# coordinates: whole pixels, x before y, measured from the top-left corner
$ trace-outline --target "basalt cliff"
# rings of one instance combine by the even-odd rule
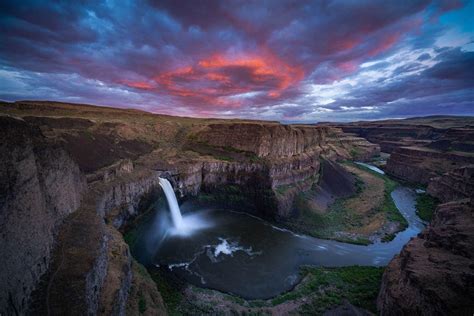
[[[390,154],[384,170],[389,174],[418,186],[424,186],[428,194],[442,202],[434,212],[434,218],[424,231],[410,241],[388,266],[384,274],[377,304],[379,312],[383,315],[469,315],[474,309],[474,267],[473,263],[474,251],[473,226],[474,228],[474,169],[473,165],[474,159],[474,119],[467,117],[428,117],[391,121],[351,123],[340,126],[345,132],[353,133],[380,145],[382,151]]]
[[[351,195],[354,191],[354,177],[341,173],[334,161],[347,159],[363,161],[379,155],[381,150],[390,154],[384,171],[395,177],[426,187],[427,192],[441,201],[433,220],[422,234],[410,241],[386,268],[378,300],[380,314],[444,314],[472,312],[474,269],[472,265],[473,176],[472,118],[415,119],[403,121],[369,122],[338,125],[283,125],[276,122],[186,118],[152,114],[139,111],[63,103],[31,102],[0,103],[0,225],[1,233],[0,312],[6,314],[135,315],[144,304],[148,315],[166,314],[166,307],[156,284],[144,268],[133,259],[122,235],[135,220],[147,212],[162,193],[158,184],[160,176],[169,179],[180,199],[200,198],[258,215],[274,222],[285,221],[293,216],[295,200],[298,194],[312,188],[333,200],[340,194]],[[348,179],[341,184],[327,182],[329,178]]]
[[[0,311],[9,314],[66,314],[73,315],[96,314],[137,314],[141,304],[146,304],[148,314],[166,314],[166,309],[155,283],[132,257],[121,233],[137,217],[147,210],[161,193],[158,183],[159,177],[168,177],[181,199],[212,193],[213,199],[275,221],[283,220],[291,215],[294,195],[317,184],[322,159],[332,160],[353,158],[365,160],[379,153],[379,146],[334,127],[287,125],[272,122],[178,118],[137,111],[49,102],[17,102],[0,104],[1,211],[0,215],[2,266],[0,277]]]
[[[385,171],[393,176],[409,182],[426,185],[433,181],[438,181],[442,175],[453,170],[474,163],[474,120],[469,117],[455,117],[433,116],[435,117],[417,118],[403,120],[351,123],[337,126],[347,133],[353,133],[381,146],[381,151],[390,154]]]

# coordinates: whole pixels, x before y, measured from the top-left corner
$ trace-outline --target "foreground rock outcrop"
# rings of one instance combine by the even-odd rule
[[[133,271],[131,254],[122,236],[117,230],[129,220],[138,214],[138,210],[148,208],[144,204],[154,199],[158,186],[159,172],[139,169],[117,176],[112,179],[108,178],[89,183],[89,188],[79,209],[68,217],[59,230],[56,247],[52,253],[52,263],[48,273],[43,276],[42,282],[36,291],[29,312],[33,314],[50,313],[56,315],[112,314],[123,315],[128,305],[130,291],[136,276]],[[161,295],[155,299],[161,302]]]
[[[117,229],[125,224],[155,199],[158,186],[159,172],[139,168],[135,170],[131,160],[121,161],[87,176],[87,182],[78,165],[59,141],[45,137],[38,127],[21,119],[1,115],[0,120],[0,236],[0,263],[2,267],[0,275],[0,313],[8,315],[31,314],[80,315],[97,313],[123,315],[129,304],[136,307],[138,297],[130,298],[130,293],[139,293],[140,297],[147,297],[150,309],[165,314],[164,305],[154,283],[136,275],[129,249]]]
[[[48,269],[50,262],[50,254],[53,247],[54,237],[63,220],[80,206],[82,195],[86,188],[85,179],[81,174],[77,165],[65,150],[46,139],[39,129],[21,120],[7,117],[0,117],[0,255],[0,266],[2,271],[0,275],[0,310],[9,315],[23,314],[27,307],[29,298],[41,276]]]
[[[438,207],[433,220],[426,230],[417,237],[413,239],[403,248],[402,252],[391,261],[384,274],[382,284],[377,303],[381,315],[470,315],[474,310],[474,232],[474,211],[472,201],[465,200],[443,204]]]

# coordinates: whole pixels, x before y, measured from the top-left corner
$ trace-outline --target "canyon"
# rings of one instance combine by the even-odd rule
[[[380,145],[382,150],[391,154],[386,164],[385,171],[395,177],[419,186],[426,186],[427,193],[441,202],[434,214],[434,218],[423,232],[409,242],[388,266],[384,274],[377,304],[380,315],[421,314],[425,315],[444,314],[471,314],[474,306],[474,268],[473,263],[474,253],[472,228],[474,224],[474,187],[473,164],[474,126],[471,117],[429,117],[390,121],[351,123],[340,127],[346,132],[351,132]]]
[[[384,273],[378,304],[380,313],[389,315],[399,313],[469,311],[473,301],[472,233],[473,155],[472,140],[474,126],[471,118],[434,120],[422,125],[419,120],[344,124],[286,125],[274,122],[173,117],[132,110],[50,102],[26,101],[0,104],[1,211],[0,216],[2,264],[0,310],[8,314],[134,314],[144,303],[148,314],[166,314],[166,304],[146,269],[133,258],[122,234],[150,209],[161,194],[159,177],[168,179],[182,201],[206,196],[214,203],[255,215],[274,223],[284,224],[299,214],[294,206],[301,194],[315,188],[327,193],[332,204],[339,196],[349,196],[355,192],[355,180],[349,180],[352,168],[339,163],[343,161],[368,161],[383,152],[391,153],[384,170],[392,176],[427,188],[427,192],[444,203],[436,209],[434,219],[421,235],[412,239],[392,261]],[[341,179],[350,185],[341,192],[332,191],[331,179]],[[450,279],[449,291],[444,291],[438,280]],[[462,288],[464,296],[454,299],[460,292]]]

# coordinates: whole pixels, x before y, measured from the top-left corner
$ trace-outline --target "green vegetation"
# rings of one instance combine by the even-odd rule
[[[391,196],[391,194],[399,184],[395,181],[390,178],[386,175],[383,175],[372,170],[364,166],[356,164],[351,164],[360,169],[368,172],[384,180],[384,200],[382,205],[381,210],[387,213],[387,217],[390,221],[399,223],[401,230],[405,230],[408,226],[408,222],[399,211],[396,206]],[[388,240],[392,240],[395,236],[389,237],[386,236],[385,238],[391,238]]]
[[[188,142],[183,149],[195,152],[201,155],[208,155],[213,157],[216,159],[226,161],[241,161],[260,162],[264,162],[264,159],[258,157],[255,153],[238,149],[233,147],[227,146],[220,147],[211,145],[206,142],[198,141],[195,135],[189,135],[188,138]]]
[[[249,195],[244,192],[244,188],[237,185],[224,185],[214,188],[211,192],[213,193],[200,193],[198,197],[199,202],[206,203],[216,203],[223,206],[231,208],[253,208],[249,199]]]
[[[387,217],[390,221],[399,223],[401,230],[404,230],[409,226],[407,221],[397,208],[391,196],[391,194],[398,185],[398,183],[384,175],[383,177],[385,184],[384,197],[384,201],[382,205],[381,210],[387,213]],[[383,175],[378,175],[381,176]]]
[[[259,209],[262,210],[276,209],[275,193],[272,190],[261,187],[255,187],[251,185],[247,186],[242,186],[234,184],[231,185],[221,185],[213,188],[206,192],[201,192],[198,197],[198,202],[205,204],[209,204],[226,208],[227,209],[241,210],[246,211]],[[258,178],[254,182],[259,183]]]
[[[302,231],[314,237],[327,239],[331,239],[354,244],[367,245],[371,243],[367,238],[358,237],[352,238],[341,235],[336,235],[337,232],[344,231],[362,224],[362,218],[350,210],[343,207],[344,199],[339,199],[335,201],[328,212],[324,213],[319,213],[312,210],[307,203],[309,192],[303,192],[296,197],[295,202],[295,207],[300,213],[298,217],[289,221],[287,224],[291,229],[298,231]]]
[[[381,238],[381,241],[384,242],[389,242],[393,240],[396,236],[395,234],[386,234],[385,236]]]
[[[421,194],[417,196],[416,205],[416,213],[422,220],[430,222],[432,218],[436,208],[440,201],[436,199],[427,194]]]
[[[346,300],[353,305],[376,313],[376,301],[384,269],[383,267],[356,266],[332,268],[318,267],[303,267],[300,272],[302,281],[297,287],[290,291],[268,300],[245,300],[237,296],[223,293],[218,291],[191,286],[184,296],[180,285],[175,284],[159,271],[151,271],[152,277],[155,281],[167,307],[169,315],[221,315],[230,310],[233,315],[267,315],[272,314],[272,308],[278,305],[292,302],[297,306],[293,313],[302,314],[320,315],[329,309],[339,306]]]
[[[319,179],[319,174],[317,175],[313,175],[305,179],[292,184],[287,184],[276,186],[275,191],[276,194],[280,195],[284,195],[291,189],[298,189],[299,187],[303,187],[310,184],[313,186],[316,184]]]
[[[127,244],[131,247],[135,244],[138,238],[138,232],[134,229],[129,229],[124,235],[124,239]]]
[[[146,310],[147,309],[146,305],[146,301],[143,295],[141,294],[139,297],[139,303],[138,301],[139,309],[140,314],[143,314]]]
[[[169,278],[161,271],[157,269],[149,269],[148,271],[151,277],[156,284],[165,304],[170,315],[180,315],[177,313],[177,309],[180,305],[183,299],[183,295],[181,290],[182,284],[175,282]]]
[[[277,297],[272,300],[272,304],[277,305],[289,301],[305,297],[310,301],[302,306],[300,312],[303,314],[321,314],[330,308],[342,304],[343,299],[347,299],[352,304],[376,313],[376,298],[378,294],[384,268],[378,267],[350,266],[352,267],[330,268],[326,268],[306,267],[301,270],[304,277],[302,284],[292,291]]]
[[[371,176],[383,180],[383,194],[383,198],[379,204],[374,204],[371,209],[366,201],[371,199],[369,192],[374,185],[380,187],[381,181],[375,182],[367,179],[363,180],[358,175],[354,174],[356,180],[355,184],[356,192],[353,196],[336,200],[327,210],[316,210],[312,200],[314,197],[314,192],[301,192],[295,199],[294,205],[299,215],[285,223],[290,229],[303,232],[318,238],[331,239],[354,244],[367,245],[371,243],[366,232],[361,227],[367,227],[368,223],[377,223],[381,226],[383,219],[376,215],[383,211],[386,220],[398,223],[398,229],[403,230],[408,227],[408,223],[396,206],[390,194],[399,184],[387,176],[377,173],[365,167],[350,162],[346,162],[346,166],[355,167],[364,172],[370,173]],[[383,242],[394,240],[395,234],[386,234],[382,239]],[[276,191],[278,195],[285,191],[286,187],[278,187]],[[356,208],[360,205],[362,209],[366,209],[364,212]],[[371,185],[363,181],[370,181]],[[354,200],[350,203],[346,203],[350,200]]]
[[[359,149],[356,148],[352,148],[350,151],[350,153],[351,157],[355,159],[356,158],[361,154],[359,153],[361,153]]]

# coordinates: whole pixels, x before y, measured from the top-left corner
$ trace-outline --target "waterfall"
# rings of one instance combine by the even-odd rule
[[[172,186],[168,180],[163,178],[159,178],[159,183],[162,188],[163,189],[170,209],[173,223],[176,229],[179,230],[183,228],[183,220],[177,200]]]

